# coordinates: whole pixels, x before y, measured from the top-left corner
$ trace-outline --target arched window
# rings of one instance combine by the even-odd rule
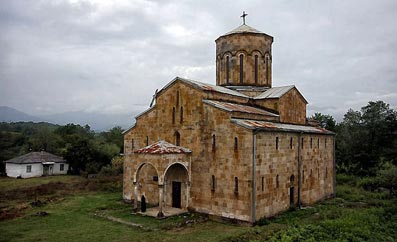
[[[242,84],[244,80],[243,79],[244,75],[243,74],[243,64],[244,64],[243,62],[244,58],[243,54],[240,54],[239,59],[240,57],[240,84]]]
[[[317,141],[318,145],[318,150],[320,146],[320,141],[318,137],[318,143]]]
[[[183,122],[183,107],[181,107],[180,110],[180,124],[184,123]]]
[[[257,85],[258,81],[258,55],[255,55],[255,67],[254,74],[255,82]]]
[[[279,144],[279,137],[276,137],[276,150],[278,150]]]
[[[294,175],[291,175],[290,178],[290,187],[294,187]]]
[[[149,138],[150,137],[146,136],[146,146],[150,145],[149,144]]]
[[[280,187],[279,186],[279,176],[277,173],[276,178],[276,188]]]
[[[238,151],[238,139],[236,136],[234,139],[234,151]]]
[[[229,56],[226,56],[226,84],[229,84],[230,78],[230,60]]]
[[[176,114],[175,107],[173,107],[172,114],[172,124],[175,124],[175,116]]]
[[[238,177],[235,177],[235,183],[234,192],[237,193],[238,193]]]
[[[312,177],[312,169],[310,169],[310,177]]]
[[[267,54],[265,57],[265,61],[266,75],[266,82],[268,83],[270,78],[269,77],[269,57]]]
[[[212,175],[211,182],[211,190],[214,191],[215,191],[215,177],[216,176]]]
[[[212,151],[215,151],[216,149],[216,137],[214,133],[212,136]]]
[[[293,138],[291,136],[290,141],[290,149],[292,149],[293,145]]]
[[[175,133],[175,142],[176,146],[180,146],[180,134],[177,130]]]

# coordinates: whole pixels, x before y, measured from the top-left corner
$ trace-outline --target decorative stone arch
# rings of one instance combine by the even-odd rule
[[[183,209],[187,209],[189,205],[191,175],[188,168],[186,164],[180,161],[171,163],[167,166],[162,177],[164,190],[164,202],[165,206],[179,208]]]
[[[159,204],[159,176],[159,172],[156,166],[150,162],[144,161],[139,164],[134,174],[133,180],[134,188],[134,208],[137,212],[138,208],[138,202],[141,201],[142,197],[145,196],[145,201],[153,205]],[[143,171],[142,177],[141,177],[144,181],[140,182],[140,176]]]

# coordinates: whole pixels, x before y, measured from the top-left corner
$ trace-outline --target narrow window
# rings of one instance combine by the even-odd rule
[[[276,178],[276,188],[280,187],[279,186],[279,176],[277,173]]]
[[[312,169],[310,169],[310,177],[312,177]]]
[[[230,63],[229,56],[227,56],[226,59],[226,84],[229,84],[230,74]]]
[[[237,193],[238,193],[238,177],[235,177],[235,183],[234,192]]]
[[[302,183],[304,183],[305,179],[305,171],[303,169],[302,174]]]
[[[266,81],[268,84],[269,80],[269,56],[266,56],[265,59],[266,75]]]
[[[276,150],[278,150],[279,142],[279,137],[276,137]]]
[[[134,148],[134,139],[132,139],[131,142],[131,149],[133,152]]]
[[[175,142],[176,146],[180,146],[180,134],[177,130],[175,133]]]
[[[176,107],[179,107],[179,100],[180,98],[179,91],[177,91],[176,96]]]
[[[313,140],[314,139],[310,138],[310,148],[312,148]]]
[[[215,177],[216,176],[212,175],[211,184],[211,191],[215,191]]]
[[[240,84],[243,84],[243,62],[244,57],[241,53],[240,55]]]
[[[261,181],[261,188],[263,189],[261,189],[263,193],[264,189],[264,176],[262,176]]]
[[[238,139],[236,136],[234,139],[234,151],[238,151]]]
[[[293,138],[291,136],[290,141],[290,149],[292,149],[293,145]]]
[[[64,164],[60,164],[60,171],[64,171]]]
[[[318,168],[317,167],[318,171],[318,178],[320,178],[320,169]]]
[[[255,55],[255,74],[254,72],[255,80],[256,85],[258,82],[258,55]]]
[[[294,175],[291,175],[290,178],[290,187],[294,187]]]
[[[172,124],[175,124],[175,116],[176,114],[175,107],[173,107],[172,114]]]
[[[326,166],[326,171],[325,178],[329,177],[328,176],[328,168]]]
[[[215,134],[213,135],[212,136],[212,151],[215,151],[216,147],[216,138]]]
[[[318,137],[318,143],[317,141],[318,145],[317,144],[319,150],[320,145],[320,141]]]
[[[180,110],[180,124],[184,123],[183,122],[183,107],[181,107]]]
[[[305,148],[304,147],[304,138],[301,138],[301,149]]]
[[[26,168],[26,173],[31,173],[31,170],[32,166],[31,165],[27,165]]]
[[[150,145],[149,144],[149,138],[150,137],[146,136],[146,146]]]
[[[327,138],[325,138],[325,148],[327,148]]]

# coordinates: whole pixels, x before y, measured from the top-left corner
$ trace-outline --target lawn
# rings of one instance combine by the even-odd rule
[[[108,185],[95,187],[96,189],[80,189],[76,194],[45,194],[41,198],[56,197],[39,207],[28,206],[21,215],[13,219],[4,220],[0,222],[0,241],[397,241],[395,230],[397,226],[397,200],[389,197],[388,192],[372,192],[366,191],[359,187],[346,183],[337,185],[337,197],[304,209],[287,212],[270,219],[264,219],[260,221],[261,226],[247,227],[205,220],[200,220],[201,216],[194,214],[183,215],[162,220],[131,214],[131,205],[123,202],[121,196],[120,187]],[[78,179],[82,179],[82,183],[89,185],[84,178],[72,177],[69,179],[63,178],[66,185],[74,182]],[[14,190],[22,188],[22,184],[13,184]],[[47,212],[47,216],[39,216],[40,212]],[[190,223],[186,225],[186,221],[200,221],[196,223]],[[42,185],[41,181],[37,181],[36,185]],[[141,228],[130,225],[139,224]],[[44,178],[43,182],[51,183]],[[121,222],[109,220],[113,218]],[[23,181],[13,180],[18,183]],[[5,180],[0,179],[0,183]]]

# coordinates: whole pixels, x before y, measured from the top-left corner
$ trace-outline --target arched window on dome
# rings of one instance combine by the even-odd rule
[[[243,71],[244,67],[243,69],[244,61],[244,55],[242,54],[241,53],[239,57],[240,59],[240,84],[243,84],[244,78],[243,80],[244,76]]]
[[[226,84],[229,84],[230,80],[230,60],[229,56],[226,56],[226,64],[225,62],[226,66]]]
[[[255,55],[255,68],[254,72],[255,84],[259,83],[258,82],[258,55]]]

